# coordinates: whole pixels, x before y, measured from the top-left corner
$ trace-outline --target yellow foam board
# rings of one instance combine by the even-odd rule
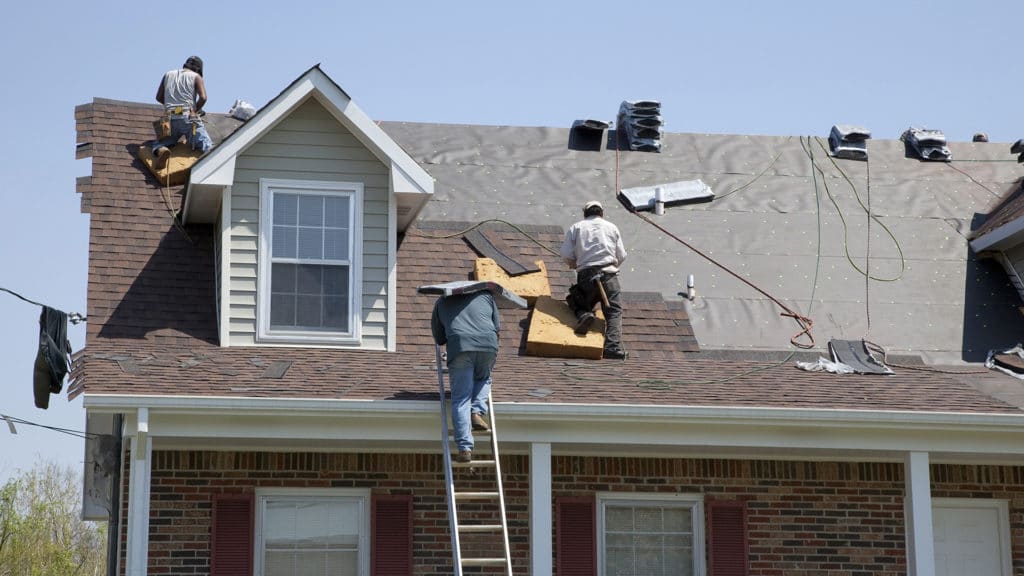
[[[492,258],[477,258],[474,272],[476,281],[491,281],[496,282],[508,290],[525,299],[531,305],[541,296],[551,296],[551,290],[545,265],[541,259],[534,262],[541,269],[537,272],[528,273],[510,277]]]
[[[598,311],[598,317],[586,335],[581,336],[574,333],[573,329],[576,324],[576,319],[572,311],[564,301],[556,300],[548,296],[537,297],[531,316],[525,351],[527,355],[550,357],[597,359],[602,358],[604,342],[604,318]]]
[[[186,144],[178,144],[170,148],[171,154],[163,168],[156,169],[156,159],[149,145],[140,145],[137,155],[139,159],[154,176],[159,184],[165,186],[177,186],[185,183],[188,179],[190,169],[203,154],[201,151],[193,150]]]

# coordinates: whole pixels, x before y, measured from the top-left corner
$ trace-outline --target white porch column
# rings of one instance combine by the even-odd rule
[[[531,564],[531,576],[551,576],[553,571],[553,540],[551,470],[551,445],[546,443],[532,443],[530,447],[530,500],[529,513]]]
[[[148,408],[142,407],[138,409],[136,434],[132,438],[132,460],[130,469],[128,504],[126,576],[143,576],[147,575],[148,553],[148,545],[152,443],[148,435],[148,427],[149,417]]]
[[[927,452],[911,452],[906,455],[904,465],[906,497],[904,505],[906,532],[906,547],[908,576],[935,576],[934,543],[930,482],[929,459]]]

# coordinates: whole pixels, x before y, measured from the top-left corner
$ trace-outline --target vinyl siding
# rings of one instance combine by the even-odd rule
[[[257,285],[259,230],[260,179],[273,179],[359,182],[363,183],[362,308],[362,348],[385,349],[387,329],[388,232],[389,169],[368,150],[315,100],[309,99],[262,138],[240,154],[236,160],[231,202],[230,269],[226,275],[230,285],[229,346],[252,345],[256,343]]]

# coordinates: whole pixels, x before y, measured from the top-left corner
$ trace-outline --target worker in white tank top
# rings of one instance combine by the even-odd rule
[[[189,56],[182,68],[166,72],[160,82],[156,95],[156,100],[164,105],[166,113],[170,117],[171,135],[152,144],[152,151],[157,160],[157,165],[162,166],[170,155],[170,147],[174,146],[182,135],[185,135],[192,149],[204,152],[212,148],[213,144],[200,117],[203,113],[202,109],[207,100],[207,96],[203,76],[203,61],[197,56]]]

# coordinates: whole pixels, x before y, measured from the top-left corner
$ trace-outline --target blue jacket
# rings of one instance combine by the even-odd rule
[[[500,319],[498,310],[492,294],[487,291],[479,291],[468,294],[455,295],[439,298],[435,304],[431,320],[431,327],[434,340],[438,344],[446,344],[449,362],[461,352],[475,351],[498,352],[498,332],[500,328]]]

